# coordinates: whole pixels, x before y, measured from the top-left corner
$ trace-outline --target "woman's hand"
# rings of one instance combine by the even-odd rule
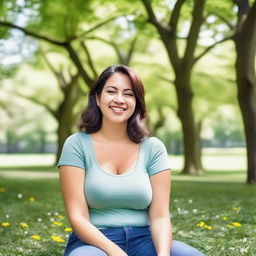
[[[129,255],[125,253],[127,252],[124,252],[121,248],[119,249],[120,248],[116,249],[115,250],[110,252],[108,255],[111,256],[127,256]]]

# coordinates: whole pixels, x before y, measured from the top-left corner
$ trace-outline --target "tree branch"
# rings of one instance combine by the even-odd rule
[[[185,0],[178,0],[176,3],[172,12],[172,14],[169,21],[169,25],[171,30],[175,33],[177,28],[178,21],[179,19],[182,6],[184,4]]]
[[[47,41],[56,45],[63,46],[64,46],[65,42],[57,41],[55,40],[42,35],[40,35],[28,30],[25,28],[23,28],[14,24],[8,22],[0,21],[0,25],[4,25],[3,26],[17,29],[21,31],[25,34],[36,38],[39,39]]]
[[[235,30],[235,26],[230,22],[228,22],[230,21],[221,15],[213,12],[212,11],[212,15],[213,15],[217,17],[221,20],[228,26],[231,31]]]
[[[18,92],[14,92],[15,95],[16,93],[16,95],[25,99],[34,103],[43,107],[49,112],[57,119],[57,115],[56,111],[51,108],[48,103],[44,103],[40,101],[36,98],[32,96],[27,96],[22,94]]]
[[[128,66],[129,66],[131,59],[135,49],[136,44],[138,37],[137,35],[132,41],[127,54],[126,59],[124,64]]]
[[[66,82],[64,77],[62,73],[57,71],[50,62],[47,57],[45,53],[41,50],[40,51],[40,52],[44,60],[49,68],[55,76],[62,90],[65,86]]]
[[[103,38],[98,37],[94,36],[95,37],[87,37],[86,39],[92,40],[96,40],[104,42],[104,43],[108,44],[113,47],[116,53],[118,58],[118,62],[121,63],[123,63],[123,57],[119,49],[116,44],[110,41]]]
[[[189,33],[187,41],[187,43],[183,59],[184,62],[191,62],[192,65],[193,63],[193,57],[200,30],[202,22],[203,22],[203,11],[205,3],[206,0],[196,0],[195,3],[193,11],[193,17],[192,22]]]
[[[73,37],[72,40],[79,39],[83,38],[85,36],[91,32],[102,26],[103,26],[111,21],[116,19],[122,16],[119,15],[117,16],[115,16],[108,19],[102,22],[101,22],[93,27],[84,32],[80,35],[76,37]]]
[[[81,46],[84,50],[88,60],[88,63],[93,73],[95,80],[98,76],[98,75],[93,63],[90,53],[85,43],[83,42],[79,43],[81,44]]]
[[[218,41],[209,46],[210,47],[205,48],[203,52],[193,59],[193,64],[194,64],[207,53],[217,45],[233,38],[233,35],[226,37],[221,40]]]

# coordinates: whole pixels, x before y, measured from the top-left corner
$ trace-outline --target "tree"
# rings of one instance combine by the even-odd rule
[[[256,112],[256,76],[255,67],[256,45],[256,0],[250,7],[249,0],[233,0],[238,7],[238,20],[236,28],[236,33],[233,39],[234,41],[237,55],[235,63],[238,94],[237,96],[243,119],[247,149],[247,163],[248,167],[247,174],[247,183],[252,184],[256,184]]]
[[[178,103],[178,107],[177,114],[181,121],[183,134],[184,153],[185,161],[184,167],[182,173],[192,174],[201,172],[201,158],[199,134],[198,128],[199,130],[200,125],[196,124],[192,105],[194,95],[191,84],[191,76],[193,68],[197,61],[216,45],[228,39],[229,38],[224,38],[214,43],[205,49],[198,55],[196,57],[196,47],[201,27],[205,19],[203,12],[204,10],[206,0],[189,1],[189,3],[192,7],[192,19],[188,35],[184,39],[186,43],[183,55],[179,53],[178,44],[181,39],[178,32],[178,24],[181,17],[181,10],[186,1],[184,0],[177,0],[171,13],[168,12],[165,18],[160,21],[157,17],[154,11],[150,0],[141,0],[145,8],[148,15],[148,22],[152,24],[156,29],[165,47],[169,59],[175,74],[175,81],[174,81]],[[166,23],[166,21],[168,14],[170,17]]]

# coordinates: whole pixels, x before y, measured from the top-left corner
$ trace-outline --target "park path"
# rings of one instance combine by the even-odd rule
[[[34,179],[45,178],[58,178],[58,172],[49,172],[31,171],[24,171],[16,170],[18,171],[12,170],[10,171],[0,171],[0,177],[3,176],[3,177],[12,178],[26,178],[24,179],[30,178]]]

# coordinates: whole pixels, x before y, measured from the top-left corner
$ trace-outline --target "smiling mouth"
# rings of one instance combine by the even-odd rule
[[[121,113],[125,111],[126,109],[118,107],[110,107],[110,110],[111,108],[113,112],[117,113]]]

